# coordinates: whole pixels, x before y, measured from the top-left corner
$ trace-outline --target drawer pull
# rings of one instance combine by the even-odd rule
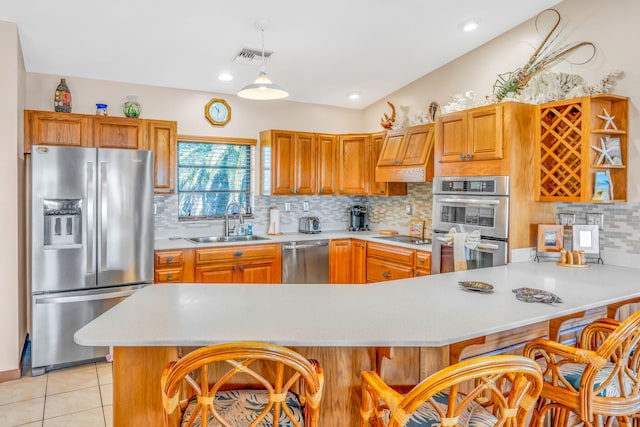
[[[169,263],[173,262],[173,258],[172,257],[168,257],[167,260],[168,264]]]
[[[390,278],[391,276],[392,275],[388,272],[385,272],[381,275],[385,278]]]
[[[472,158],[472,154],[468,153],[466,156],[467,160],[471,160]]]
[[[463,160],[465,159],[465,155],[464,154],[460,154],[459,157],[462,161]]]
[[[233,256],[238,257],[239,257],[243,256],[243,252],[235,252],[233,255]]]
[[[239,265],[239,270],[242,271],[244,270],[244,266],[243,265]]]
[[[172,274],[168,274],[167,277],[168,281],[169,280],[173,279],[173,275]]]
[[[418,259],[418,262],[422,264],[424,264],[424,259]]]

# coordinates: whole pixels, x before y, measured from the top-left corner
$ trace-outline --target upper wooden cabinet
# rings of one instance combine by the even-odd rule
[[[156,193],[175,193],[175,179],[177,136],[177,124],[173,121],[163,121],[149,120],[147,123],[148,148],[154,152],[154,187]]]
[[[341,195],[367,195],[370,187],[370,135],[365,134],[359,135],[340,135],[338,139],[338,193]]]
[[[31,153],[31,145],[51,145],[85,147],[111,148],[152,150],[154,154],[154,185],[156,193],[175,193],[176,144],[177,126],[176,121],[166,121],[135,119],[126,118],[25,110],[25,153]]]
[[[532,163],[530,157],[534,139],[533,128],[535,105],[512,102],[506,102],[442,115],[435,123],[435,176],[477,176],[510,175],[511,167],[516,156],[529,156],[528,162]],[[518,149],[523,147],[522,154]]]
[[[260,133],[263,165],[263,179],[270,179],[269,193],[273,195],[290,195],[295,194],[306,195],[316,193],[317,181],[317,149],[315,135],[312,133],[275,130],[271,131],[264,131]]]
[[[146,136],[147,126],[144,120],[124,118],[100,116],[96,116],[93,120],[93,146],[100,148],[138,149],[143,150],[148,149]]]
[[[81,115],[66,113],[60,113],[37,111],[25,111],[25,123],[24,148],[26,153],[31,152],[31,145],[49,145],[72,146],[83,147],[92,146],[91,134],[93,121],[91,116]]]
[[[376,166],[375,173],[375,181],[402,182],[424,182],[433,180],[433,166],[434,124],[426,124],[387,132]]]
[[[403,182],[394,182],[376,181],[376,165],[379,161],[382,148],[386,138],[386,132],[379,132],[371,135],[371,159],[370,188],[369,195],[387,196],[394,195],[407,195],[407,184]]]
[[[536,141],[536,199],[542,201],[585,202],[606,202],[627,201],[628,98],[614,95],[597,95],[590,97],[584,97],[543,104],[538,107]],[[594,200],[594,189],[596,173],[603,173],[611,181],[612,195],[605,185],[605,191],[598,195],[606,200]],[[610,148],[612,143],[617,146],[616,160],[603,158],[603,153],[593,148]],[[599,116],[606,117],[606,113],[613,118],[613,126]]]
[[[317,147],[318,193],[324,195],[331,195],[336,193],[337,179],[337,135],[318,134],[316,137]]]

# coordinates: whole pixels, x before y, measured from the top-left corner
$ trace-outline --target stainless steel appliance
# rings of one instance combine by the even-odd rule
[[[316,234],[321,232],[320,225],[320,221],[318,217],[313,217],[307,216],[299,218],[299,224],[298,231],[302,233],[309,234]]]
[[[349,209],[349,231],[369,231],[369,224],[368,207],[356,205]]]
[[[309,284],[329,284],[329,240],[311,240],[309,241],[300,241],[284,243],[282,247],[282,283]]]
[[[34,375],[42,374],[51,367],[67,365],[104,356],[108,353],[108,348],[79,346],[74,342],[73,335],[80,328],[140,288],[153,281],[154,218],[153,213],[153,160],[151,151],[33,146],[31,158],[31,198],[30,287],[32,303],[31,339],[32,371]]]
[[[491,177],[435,177],[433,183],[432,262],[432,273],[441,273],[454,271],[454,253],[452,245],[441,240],[453,227],[458,232],[470,233],[479,230],[481,237],[475,250],[465,247],[464,252],[468,269],[505,265],[507,261],[508,247],[509,189],[509,176],[495,176]]]

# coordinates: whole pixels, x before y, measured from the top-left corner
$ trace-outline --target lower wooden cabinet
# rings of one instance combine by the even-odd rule
[[[430,275],[431,273],[431,252],[423,251],[416,251],[415,264],[415,269],[414,274],[416,277]]]
[[[329,274],[330,280],[330,284],[346,284],[353,283],[352,260],[352,239],[331,239],[330,244],[329,260],[330,270]]]
[[[195,249],[195,283],[266,283],[277,284],[281,283],[281,244],[263,244],[257,245],[228,246],[217,248]]]
[[[368,283],[401,279],[413,277],[414,273],[415,250],[411,249],[388,245],[369,242],[367,246],[367,260],[366,275]]]
[[[352,241],[352,264],[353,278],[352,282],[355,284],[363,284],[367,283],[366,271],[367,265],[367,242],[362,240],[354,239]]]
[[[154,260],[154,283],[192,283],[194,280],[194,249],[177,249],[175,250],[169,250],[155,251]]]

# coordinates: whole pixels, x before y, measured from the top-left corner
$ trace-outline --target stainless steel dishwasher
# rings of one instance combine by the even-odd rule
[[[309,241],[300,241],[284,243],[282,247],[282,283],[311,284],[329,284],[329,240],[311,240]]]

